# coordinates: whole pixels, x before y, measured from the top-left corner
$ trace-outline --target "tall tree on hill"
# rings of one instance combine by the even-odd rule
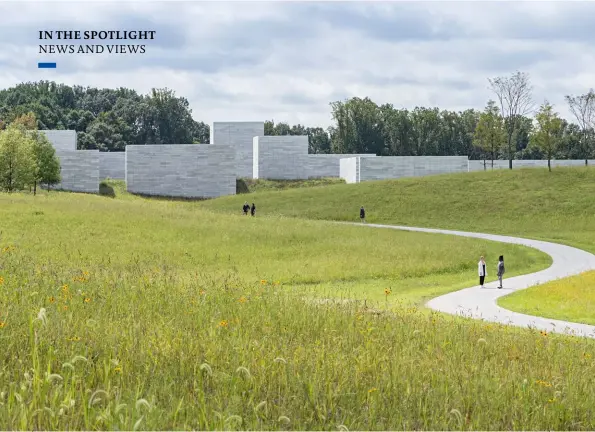
[[[558,149],[562,130],[562,120],[554,110],[552,105],[546,100],[541,106],[535,118],[537,124],[535,132],[532,137],[533,144],[539,147],[547,158],[549,171],[551,171],[551,161]]]
[[[0,189],[4,190],[10,193],[22,189],[26,186],[32,184],[34,180],[35,163],[32,152],[33,140],[26,132],[25,128],[21,125],[14,125],[10,124],[5,130],[0,131]]]
[[[479,122],[477,124],[474,135],[474,142],[476,146],[490,153],[491,157],[491,166],[493,170],[496,151],[501,147],[504,142],[505,136],[502,118],[500,115],[500,110],[496,105],[495,101],[489,100],[484,112],[480,114]],[[484,159],[484,168],[485,166],[485,157]]]
[[[194,121],[191,116],[191,111],[189,108],[189,102],[184,98],[177,98],[172,90],[166,88],[164,89],[153,89],[149,101],[149,105],[155,109],[156,118],[153,119],[153,124],[158,134],[157,143],[162,144],[188,144],[193,143],[194,139],[192,133],[194,130]]]
[[[588,161],[591,151],[594,138],[595,120],[595,92],[591,89],[586,94],[578,96],[573,96],[567,95],[565,98],[573,115],[576,118],[581,130],[581,138],[580,143],[585,161],[585,165],[588,165]]]
[[[332,117],[336,124],[333,130],[333,137],[332,142],[334,153],[373,153],[379,155],[384,153],[385,149],[380,111],[379,107],[372,101],[368,98],[353,98],[346,101],[337,101],[331,103]]]
[[[32,135],[33,140],[32,147],[32,153],[34,161],[33,184],[33,193],[36,194],[37,184],[46,185],[49,192],[51,186],[61,182],[61,169],[60,162],[52,145],[44,134],[35,131]]]
[[[497,77],[489,80],[491,90],[495,93],[499,102],[502,116],[504,120],[504,124],[507,135],[508,148],[509,168],[512,169],[513,151],[512,139],[515,132],[518,129],[521,118],[529,114],[533,107],[532,98],[532,87],[530,83],[529,76],[525,73],[517,71],[509,77]]]
[[[309,139],[309,153],[314,154],[327,154],[331,152],[331,142],[329,132],[320,127],[309,127],[305,129]]]

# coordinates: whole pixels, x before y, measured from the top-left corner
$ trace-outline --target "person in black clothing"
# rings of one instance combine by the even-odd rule
[[[256,208],[254,203],[253,202],[250,210],[251,212],[251,216],[255,216],[255,214]]]
[[[248,202],[245,202],[244,206],[243,204],[243,211],[244,215],[248,215],[248,211],[250,210],[250,206],[249,206]]]
[[[365,210],[363,206],[360,209],[360,218],[363,224],[364,222],[365,224]]]
[[[497,274],[499,282],[498,290],[503,288],[502,284],[503,284],[502,280],[505,272],[504,260],[502,255],[500,256],[499,257],[499,261],[497,269]]]

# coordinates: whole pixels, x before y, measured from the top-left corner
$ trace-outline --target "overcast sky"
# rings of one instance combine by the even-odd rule
[[[369,97],[377,103],[392,103],[395,107],[412,109],[416,106],[435,106],[448,110],[482,109],[491,94],[486,79],[520,70],[530,74],[534,87],[534,99],[538,104],[547,98],[563,116],[569,117],[563,95],[584,93],[595,84],[595,3],[587,2],[335,2],[125,2],[0,2],[0,89],[25,81],[52,80],[72,85],[116,88],[127,86],[145,94],[153,87],[169,87],[189,100],[195,119],[209,123],[213,121],[268,120],[326,126],[331,123],[329,102],[354,96]],[[156,40],[148,43],[145,55],[39,55],[38,30],[157,30]],[[57,69],[37,69],[37,61],[56,61]]]

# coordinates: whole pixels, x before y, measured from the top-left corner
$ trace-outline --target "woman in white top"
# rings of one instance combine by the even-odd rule
[[[484,283],[486,275],[487,277],[486,263],[484,257],[485,256],[481,256],[478,265],[478,272],[480,280],[480,287],[484,289]]]

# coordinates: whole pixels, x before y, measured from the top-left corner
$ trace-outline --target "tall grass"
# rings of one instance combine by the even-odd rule
[[[365,234],[356,227],[339,226],[315,221],[300,221],[284,218],[269,218],[222,215],[199,210],[193,204],[144,200],[121,200],[52,192],[35,198],[28,196],[0,196],[0,217],[3,222],[0,245],[17,244],[36,256],[35,263],[50,266],[54,271],[103,267],[113,269],[127,268],[131,264],[148,268],[164,267],[186,272],[191,271],[212,276],[233,274],[247,282],[264,279],[277,280],[295,285],[319,285],[324,290],[340,294],[354,290],[365,296],[380,298],[385,286],[392,286],[395,297],[404,296],[414,302],[436,293],[445,292],[476,281],[476,261],[483,254],[495,265],[497,256],[504,251],[510,258],[510,274],[518,274],[547,267],[551,261],[547,255],[524,247],[431,234],[368,230]]]
[[[225,279],[140,267],[132,263],[119,271],[104,269],[57,274],[28,266],[36,257],[15,249],[3,253],[3,268],[13,276],[4,281],[2,341],[0,387],[0,424],[6,429],[296,429],[301,430],[346,428],[351,429],[592,429],[595,377],[590,372],[595,365],[595,344],[588,340],[553,336],[473,321],[455,320],[438,314],[424,315],[413,308],[397,307],[391,315],[363,308],[361,304],[315,304],[301,301],[310,293],[267,280],[249,284],[231,276]]]
[[[100,429],[288,429],[532,429],[592,429],[594,343],[588,340],[557,337],[422,312],[409,302],[432,292],[443,292],[475,281],[477,255],[497,256],[503,250],[520,264],[512,273],[547,267],[549,259],[535,250],[447,236],[368,230],[313,221],[222,215],[198,210],[194,204],[138,200],[125,200],[51,192],[37,196],[0,195],[0,428],[5,429],[95,430]],[[366,302],[310,302],[313,297],[346,296],[363,285],[374,293],[359,292]]]

